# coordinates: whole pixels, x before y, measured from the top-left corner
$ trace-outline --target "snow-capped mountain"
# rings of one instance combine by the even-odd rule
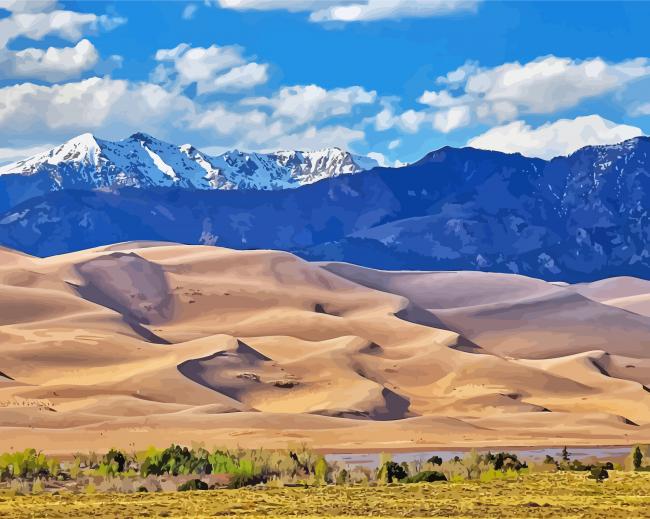
[[[178,146],[164,142],[142,133],[137,133],[124,140],[118,141],[102,140],[87,132],[51,150],[0,168],[0,181],[9,186],[11,203],[19,203],[18,187],[31,195],[68,188],[81,189],[94,189],[128,187],[144,188],[151,187],[177,187],[199,189],[241,189],[272,190],[292,188],[344,174],[353,174],[379,165],[369,157],[358,156],[335,147],[317,151],[280,151],[273,153],[247,153],[235,150],[212,157],[188,144]]]
[[[471,148],[442,148],[403,168],[379,168],[351,175],[340,175],[294,189],[278,190],[159,189],[89,190],[59,189],[0,212],[0,244],[38,255],[50,255],[120,241],[148,239],[242,248],[268,248],[292,251],[307,259],[346,261],[375,268],[407,270],[482,270],[524,274],[550,280],[585,281],[620,275],[650,277],[650,137],[638,137],[617,145],[585,147],[568,156],[546,160]],[[239,168],[240,154],[234,152],[222,160]],[[1,186],[2,178],[26,178],[19,175],[4,175],[0,177],[0,204],[8,191]],[[274,154],[287,164],[294,160],[307,164],[289,154]],[[312,169],[305,165],[294,174],[310,177]],[[164,159],[164,152],[151,148]]]

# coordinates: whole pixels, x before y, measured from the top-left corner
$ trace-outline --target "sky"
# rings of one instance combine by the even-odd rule
[[[614,143],[650,132],[650,44],[647,23],[650,18],[650,2],[505,2],[473,0],[218,0],[184,2],[0,0],[0,164],[21,159],[88,131],[101,139],[123,139],[139,130],[175,144],[190,143],[210,154],[236,148],[244,151],[307,150],[336,146],[371,156],[387,166],[411,162],[442,146],[471,146],[546,158],[570,153],[583,145]]]

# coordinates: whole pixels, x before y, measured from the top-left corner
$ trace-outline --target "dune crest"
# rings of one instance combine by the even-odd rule
[[[624,309],[629,301],[645,301],[647,287],[642,280],[596,285],[562,286],[520,276],[474,272],[384,272],[343,264],[313,264],[281,251],[236,251],[213,247],[141,242],[125,243],[41,259],[1,249],[0,278],[0,448],[38,445],[47,451],[189,441],[246,446],[273,446],[304,441],[326,449],[421,448],[437,445],[612,443],[650,438],[650,317]]]

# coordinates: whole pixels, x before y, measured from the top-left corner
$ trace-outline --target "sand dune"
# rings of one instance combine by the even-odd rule
[[[650,317],[617,308],[616,299],[645,298],[646,282],[638,280],[564,287],[520,276],[471,272],[390,273],[343,264],[313,264],[287,253],[268,251],[234,251],[220,248],[144,242],[119,244],[40,260],[0,248],[0,448],[34,446],[55,451],[200,441],[215,445],[277,446],[301,441],[325,448],[423,448],[436,445],[616,443],[647,439],[650,434]]]

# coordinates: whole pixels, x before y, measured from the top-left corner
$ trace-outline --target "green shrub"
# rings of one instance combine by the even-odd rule
[[[58,461],[54,459],[49,459],[43,454],[38,452],[34,449],[26,449],[25,451],[13,453],[7,453],[0,455],[0,480],[8,480],[14,478],[33,479],[39,477],[44,477],[57,476],[60,471],[60,465]]]
[[[637,445],[633,451],[632,456],[634,470],[637,471],[642,467],[643,457],[643,455],[639,446]]]
[[[207,490],[209,488],[208,484],[199,479],[192,479],[178,486],[177,489],[179,491],[186,491]]]
[[[434,482],[439,481],[447,481],[446,476],[440,472],[436,471],[423,471],[411,476],[407,477],[404,481],[406,483]]]
[[[408,476],[406,470],[400,465],[394,462],[390,461],[386,461],[381,467],[378,472],[377,476],[379,480],[386,483],[390,483],[404,479]]]
[[[209,453],[204,449],[190,450],[186,447],[181,447],[173,444],[172,446],[162,451],[152,448],[148,450],[140,468],[142,476],[170,474],[175,476],[179,475],[200,474],[208,474],[212,473],[212,466],[209,460]]]
[[[599,467],[595,467],[591,469],[591,474],[587,477],[590,479],[595,479],[598,483],[602,483],[606,479],[609,477],[608,471],[604,467],[600,466]]]
[[[317,484],[323,484],[327,483],[330,469],[324,457],[320,456],[317,460],[314,465],[314,479]]]
[[[341,470],[340,470],[336,476],[336,480],[335,478],[336,485],[345,485],[349,483],[350,477],[349,473],[345,468]]]

